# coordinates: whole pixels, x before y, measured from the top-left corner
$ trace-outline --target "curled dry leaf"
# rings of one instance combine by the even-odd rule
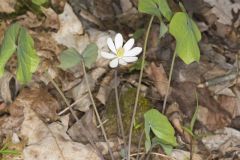
[[[55,122],[47,126],[44,122],[39,119],[35,112],[27,105],[24,109],[24,115],[25,119],[22,125],[21,132],[22,136],[28,138],[28,142],[26,147],[24,148],[23,153],[24,160],[47,160],[45,159],[54,160],[76,160],[76,156],[78,160],[96,160],[101,159],[97,155],[92,148],[86,146],[80,143],[73,142],[70,138],[66,133],[68,126],[68,122],[69,116],[62,117],[62,124]]]
[[[183,126],[183,122],[182,124],[183,118],[183,113],[182,115],[180,108],[179,110],[179,105],[175,102],[171,104],[167,109],[166,114],[169,119],[178,132],[182,135],[184,139],[187,143],[191,143],[191,138],[188,132],[187,132],[182,128]]]
[[[190,152],[185,151],[177,149],[174,149],[172,153],[171,152],[171,157],[177,160],[185,160],[190,158]],[[193,154],[193,160],[203,160],[203,158],[199,155],[197,154]]]
[[[154,84],[157,89],[157,90],[161,97],[164,97],[166,95],[167,89],[168,79],[165,71],[161,63],[159,67],[158,67],[154,64],[156,63],[151,63],[149,67],[146,71],[150,79],[152,79],[154,82]],[[171,93],[170,91],[169,94]]]
[[[89,43],[89,38],[87,34],[84,34],[84,30],[82,24],[74,13],[71,7],[68,3],[66,3],[64,8],[64,12],[58,16],[60,24],[60,28],[57,33],[53,33],[52,35],[55,40],[60,44],[67,46],[69,48],[75,48],[80,54]]]
[[[58,16],[55,11],[51,8],[42,8],[43,13],[46,17],[45,21],[43,23],[43,27],[49,28],[53,29],[58,30],[60,26]]]
[[[217,98],[219,103],[221,104],[220,107],[224,110],[228,112],[231,116],[233,118],[238,117],[236,116],[240,116],[240,106],[239,101],[237,97],[233,97],[227,96],[221,95],[223,96],[218,96],[218,98]]]
[[[123,12],[125,12],[129,10],[133,7],[132,2],[129,0],[120,0],[120,4]]]
[[[6,104],[11,103],[12,103],[13,99],[15,99],[15,97],[18,91],[18,85],[16,81],[15,80],[15,79],[11,73],[7,72],[5,72],[3,76],[3,77],[0,78],[0,97]]]
[[[25,88],[20,93],[14,102],[9,106],[8,107],[8,111],[10,114],[10,116],[4,116],[0,118],[0,133],[1,135],[6,134],[4,135],[10,134],[10,133],[19,131],[21,125],[23,121],[24,117],[23,111],[25,107],[29,106],[36,112],[35,114],[41,119],[46,122],[56,121],[58,118],[57,111],[59,107],[59,105],[57,101],[48,93],[46,89],[42,89],[36,88],[29,89]]]
[[[101,83],[100,88],[98,92],[96,97],[101,103],[105,105],[107,101],[112,90],[114,84],[113,83],[113,72],[109,72],[104,78]]]
[[[17,2],[16,0],[1,0],[0,7],[0,12],[3,13],[10,13],[15,12],[15,9],[14,9]]]
[[[234,129],[230,128],[224,128],[222,129],[216,130],[213,135],[209,135],[203,138],[202,141],[206,148],[210,151],[215,151],[213,150],[219,151],[224,155],[228,153],[234,153],[239,155],[240,136],[240,132]]]
[[[26,107],[27,105],[31,106],[31,107],[36,113],[43,121],[48,122],[54,121],[58,119],[57,110],[60,108],[58,103],[56,99],[55,99],[48,93],[47,89],[33,88],[29,89],[23,89],[16,101],[17,105],[20,106]]]
[[[91,104],[91,101],[89,96],[86,97],[85,95],[88,95],[88,90],[85,79],[83,76],[82,82],[71,90],[72,94],[75,101],[77,101],[81,99],[81,101],[76,104],[76,109],[80,110],[80,111],[84,112],[88,111]],[[97,79],[102,76],[105,72],[106,70],[102,68],[97,68],[91,72],[90,75],[87,75],[89,83],[89,86],[91,90],[93,90],[95,86]]]
[[[238,1],[233,2],[231,1],[212,0],[203,0],[208,3],[212,6],[211,13],[212,13],[218,17],[218,22],[219,22],[226,25],[231,25],[233,22],[233,13],[237,13],[240,9],[240,2]]]
[[[225,113],[223,113],[219,111],[213,111],[207,108],[200,105],[199,106],[198,116],[197,119],[205,126],[206,126],[209,131],[213,131],[217,129],[222,128],[230,124],[231,121],[229,116]]]
[[[90,134],[91,134],[94,141],[98,139],[98,131],[95,116],[94,111],[91,109],[90,108],[80,120],[73,125],[72,125],[68,131],[69,136],[75,141],[83,143],[89,142],[88,141],[83,133],[84,133],[83,129],[88,129]],[[81,128],[81,125],[78,124],[81,123],[85,126],[85,128]]]

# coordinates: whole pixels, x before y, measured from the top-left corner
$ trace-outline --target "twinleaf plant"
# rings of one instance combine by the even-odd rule
[[[129,136],[128,151],[128,155],[127,160],[130,160],[131,143],[131,139],[134,119],[137,109],[137,105],[140,89],[142,79],[142,75],[145,62],[147,43],[150,30],[154,17],[158,18],[160,22],[160,30],[159,37],[162,38],[168,31],[176,40],[176,46],[171,65],[167,90],[166,95],[164,99],[163,108],[162,112],[164,113],[168,96],[173,70],[176,54],[185,64],[189,64],[195,61],[199,62],[200,56],[200,52],[199,48],[198,43],[201,39],[201,34],[196,24],[187,13],[185,9],[181,3],[179,5],[183,12],[178,12],[174,13],[170,8],[166,0],[139,0],[138,7],[140,12],[149,14],[151,16],[145,38],[143,55],[141,71],[140,72],[139,83],[137,91],[136,100],[134,106],[132,119],[130,129]],[[172,131],[171,124],[164,118],[162,114],[156,112],[158,111],[150,111],[145,116],[145,120],[147,119],[149,123],[145,124],[146,140],[146,150],[148,151],[153,142],[160,142],[161,145],[165,152],[169,153],[172,146],[176,146],[176,141],[166,142],[170,137],[164,137],[165,133],[164,132],[167,127],[171,131],[170,136],[172,141],[174,136]],[[155,126],[157,123],[157,130],[152,127],[149,118],[153,117],[154,115],[155,119],[151,121]],[[150,129],[157,138],[151,140],[151,138],[149,135]],[[160,122],[153,122],[157,120],[156,116]]]
[[[75,49],[74,48],[70,48],[64,51],[60,54],[60,63],[59,67],[63,69],[64,70],[71,68],[79,64],[83,61],[85,65],[87,68],[91,68],[92,64],[96,61],[97,57],[98,48],[96,44],[94,43],[90,43],[84,50],[81,54]]]
[[[1,77],[4,73],[6,64],[13,54],[16,52],[17,56],[17,69],[16,76],[17,74],[17,79],[21,84],[25,84],[30,81],[32,77],[32,73],[34,73],[37,69],[40,60],[36,53],[36,51],[34,48],[34,42],[33,40],[25,28],[21,26],[17,23],[15,23],[10,26],[7,30],[4,35],[4,38],[1,45],[0,52],[0,75]]]
[[[80,64],[82,64],[82,67],[84,75],[84,79],[86,83],[86,88],[87,86],[89,96],[91,100],[92,104],[94,110],[99,124],[108,148],[109,154],[110,152],[111,159],[114,159],[113,153],[110,146],[103,124],[97,109],[90,87],[88,80],[88,76],[85,67],[86,67],[90,69],[95,61],[96,61],[98,54],[98,48],[96,44],[94,43],[89,43],[81,54],[75,49],[74,48],[70,48],[64,51],[60,54],[60,63],[59,67],[63,69],[64,70],[66,70]],[[70,104],[68,104],[67,100],[65,100],[68,105],[70,110],[74,116],[77,121],[78,121],[78,119],[71,108]],[[54,85],[61,95],[63,95],[63,94],[60,90],[59,88],[53,80],[51,80]],[[94,146],[94,145],[91,139],[89,139],[91,144]],[[65,99],[67,99],[63,96],[61,96]],[[100,154],[101,157],[101,153],[97,153]]]

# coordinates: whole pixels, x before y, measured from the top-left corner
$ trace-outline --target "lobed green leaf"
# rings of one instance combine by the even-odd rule
[[[33,40],[25,28],[21,28],[19,34],[18,39],[17,56],[18,60],[17,75],[17,79],[20,83],[25,84],[30,81],[32,77],[32,73],[36,71],[40,60],[36,53],[36,51],[34,48],[34,42]]]
[[[171,19],[172,15],[173,15],[171,10],[168,5],[167,0],[139,0],[138,8],[140,12],[145,13],[159,17],[161,17],[162,14],[169,22]]]
[[[91,68],[92,64],[95,63],[96,60],[98,55],[98,48],[96,44],[95,43],[91,43],[87,45],[87,46],[82,53],[82,56],[84,60],[85,65],[87,68]]]
[[[59,67],[63,69],[64,70],[68,69],[75,66],[80,63],[82,58],[81,57],[77,50],[73,48],[70,48],[64,51],[60,54],[60,63]]]
[[[176,51],[179,57],[187,64],[189,64],[195,61],[197,61],[198,62],[200,58],[200,52],[199,48],[198,43],[201,39],[201,34],[197,26],[193,20],[184,12],[177,12],[173,17],[170,23],[169,32],[175,37],[176,41]]]
[[[174,135],[175,133],[173,128],[171,124],[168,120],[166,116],[165,116],[155,109],[152,109],[150,110],[144,114],[145,124],[145,129],[146,139],[148,142],[149,144],[150,134],[150,128],[154,134],[159,140],[161,143],[169,145],[176,146],[177,145],[176,138]]]
[[[2,76],[4,72],[4,68],[7,62],[15,51],[16,51],[17,46],[16,43],[18,34],[21,26],[17,23],[13,24],[7,29],[7,30],[4,35],[4,40],[3,38],[2,44],[0,50],[0,76]]]

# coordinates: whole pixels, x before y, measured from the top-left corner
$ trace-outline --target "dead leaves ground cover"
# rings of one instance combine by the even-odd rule
[[[30,6],[22,2],[27,1],[4,0],[0,4],[0,37],[2,41],[4,32],[10,24],[16,21],[27,28],[34,40],[37,53],[41,57],[41,62],[31,82],[24,86],[20,85],[15,78],[17,64],[16,57],[12,57],[6,67],[7,71],[0,80],[0,141],[2,145],[7,144],[8,149],[16,150],[20,153],[16,155],[1,155],[1,159],[52,160],[90,160],[101,159],[101,155],[109,160],[108,149],[101,133],[87,92],[86,83],[83,77],[83,69],[80,65],[65,71],[59,68],[59,55],[64,49],[74,47],[80,54],[91,41],[97,44],[99,51],[107,50],[106,39],[114,36],[116,32],[121,32],[125,38],[136,36],[139,47],[143,45],[144,30],[147,18],[137,12],[137,0],[86,0],[80,1],[72,0],[68,2],[51,0],[49,5],[37,12]],[[240,111],[240,89],[238,77],[240,47],[239,19],[240,5],[239,1],[198,0],[195,3],[183,0],[185,6],[202,31],[203,38],[200,43],[201,53],[201,59],[199,63],[193,63],[186,66],[180,59],[176,61],[166,114],[175,129],[179,145],[170,156],[164,156],[161,148],[154,148],[151,154],[144,157],[144,138],[140,141],[142,145],[138,150],[137,147],[143,127],[142,125],[144,112],[153,107],[162,110],[163,99],[166,94],[166,85],[174,46],[173,39],[168,36],[164,37],[159,44],[159,29],[158,25],[153,25],[147,53],[147,63],[145,68],[139,103],[141,107],[138,112],[137,121],[140,127],[134,130],[134,145],[132,153],[140,152],[143,160],[150,156],[150,159],[172,159],[183,160],[193,154],[193,159],[220,159],[225,160],[239,159]],[[119,132],[119,126],[116,117],[116,109],[113,93],[113,71],[109,69],[107,61],[98,56],[97,60],[92,68],[87,71],[90,88],[93,93],[107,132],[114,155],[117,159],[121,159],[121,149],[123,142]],[[124,122],[124,128],[128,129],[139,73],[139,67],[137,64],[120,68],[118,83],[120,101]],[[182,127],[189,124],[196,108],[196,101],[195,92],[198,93],[199,108],[196,125],[194,127],[195,136],[194,140]],[[81,119],[76,122],[61,96],[52,83],[51,78],[55,81],[73,107],[75,114]],[[175,2],[170,0],[169,2],[174,9],[179,10]],[[84,133],[86,129],[94,145],[90,142]],[[131,158],[135,159],[137,154],[133,154]],[[154,24],[159,23],[155,19]]]

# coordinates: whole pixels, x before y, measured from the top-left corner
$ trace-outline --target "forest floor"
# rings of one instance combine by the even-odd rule
[[[70,0],[66,2],[62,0],[49,0],[49,4],[40,7],[32,4],[27,0],[0,0],[0,42],[4,37],[4,33],[12,23],[17,22],[27,29],[33,39],[35,48],[40,60],[37,70],[33,73],[31,81],[24,85],[20,84],[16,78],[16,71],[19,66],[17,56],[13,55],[6,65],[4,73],[0,80],[0,159],[5,160],[96,160],[101,158],[110,159],[109,149],[101,130],[88,89],[90,89],[109,141],[115,159],[122,159],[124,142],[119,126],[114,88],[117,85],[125,135],[128,139],[131,118],[138,86],[140,85],[140,93],[135,125],[133,131],[131,153],[131,159],[169,160],[168,159],[184,160],[192,158],[194,160],[234,160],[240,159],[240,80],[238,80],[240,55],[240,0],[227,1],[209,0],[183,0],[183,4],[189,14],[198,26],[202,34],[202,38],[199,44],[201,55],[200,61],[186,65],[178,56],[175,62],[165,115],[173,126],[178,144],[168,156],[160,146],[153,147],[150,152],[145,154],[144,113],[153,107],[161,112],[163,108],[163,103],[166,92],[171,64],[176,43],[173,37],[168,34],[159,39],[159,20],[155,17],[150,31],[146,55],[146,63],[144,67],[142,83],[138,84],[142,59],[140,54],[137,63],[118,67],[117,80],[113,78],[116,70],[109,67],[109,61],[100,56],[101,51],[108,51],[107,38],[114,38],[117,33],[122,33],[124,41],[134,36],[136,46],[143,47],[145,35],[150,16],[138,12],[137,0]],[[61,53],[68,48],[74,48],[81,54],[89,43],[96,43],[99,55],[93,65],[87,69],[85,75],[84,68],[80,64],[65,70],[59,67]],[[184,127],[189,126],[193,117],[197,119],[193,129],[193,136]],[[168,0],[170,7],[175,11],[180,11],[178,4],[175,0]],[[89,88],[86,80],[88,78]]]

